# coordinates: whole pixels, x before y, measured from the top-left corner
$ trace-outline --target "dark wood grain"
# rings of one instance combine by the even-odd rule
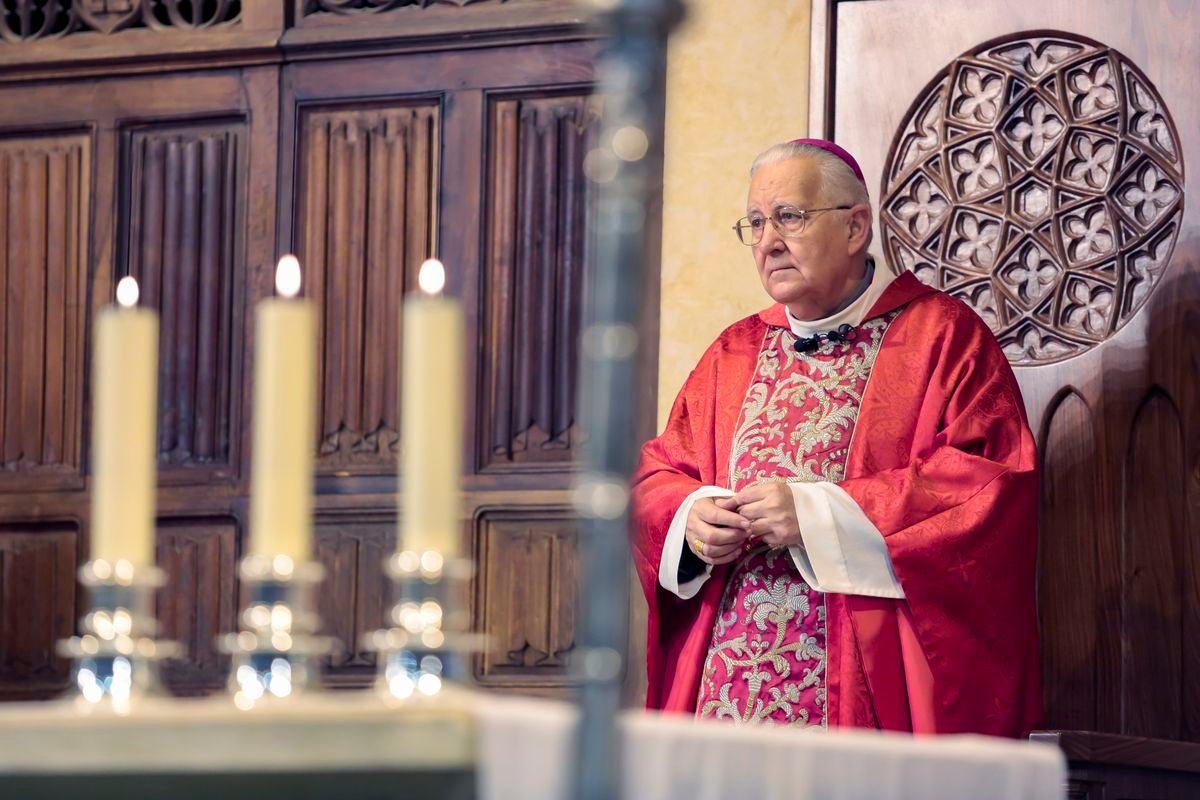
[[[526,510],[483,510],[477,519],[476,528],[479,575],[475,591],[476,626],[489,637],[486,651],[476,660],[475,679],[484,686],[568,686],[571,682],[568,669],[575,642],[574,610],[578,602],[577,585],[579,550],[575,522],[560,509]]]
[[[316,549],[318,560],[328,569],[328,577],[320,592],[318,608],[325,626],[325,633],[339,639],[338,650],[327,660],[323,678],[328,685],[340,687],[365,686],[374,680],[375,656],[363,650],[360,644],[363,634],[386,626],[392,599],[392,586],[383,571],[383,562],[395,547],[395,521],[392,515],[377,512],[373,514],[351,514],[322,521],[316,528]]]
[[[88,198],[81,193],[81,173],[89,162],[89,141],[79,135],[52,135],[0,139],[0,278],[5,292],[0,297],[0,346],[4,355],[0,377],[0,491],[25,491],[38,485],[78,486],[82,464],[82,401],[80,373],[84,363],[82,292],[86,286],[85,253],[78,232],[87,228]]]
[[[1057,634],[1043,637],[1043,663],[1049,717],[1075,729],[1094,729],[1100,692],[1096,672],[1097,658],[1102,622],[1107,613],[1097,600],[1103,596],[1095,534],[1104,491],[1095,472],[1087,468],[1096,458],[1094,415],[1077,393],[1067,392],[1050,414],[1044,449],[1041,515],[1045,531],[1040,540],[1039,609],[1042,629]],[[1059,577],[1069,570],[1075,577],[1069,586]],[[1088,515],[1076,526],[1077,514]]]
[[[1190,800],[1200,794],[1200,746],[1194,743],[1082,731],[1053,731],[1036,731],[1030,737],[1033,741],[1058,746],[1068,760],[1070,772],[1068,797],[1089,800],[1102,800],[1115,797],[1124,800]]]
[[[507,97],[494,99],[489,112],[488,241],[485,278],[487,295],[484,379],[485,397],[493,412],[484,419],[487,448],[476,455],[484,469],[509,469],[567,462],[573,459],[576,360],[572,357],[578,346],[582,286],[585,280],[586,216],[579,211],[586,205],[586,182],[582,173],[582,158],[599,125],[598,102],[582,91],[548,97]]]
[[[194,518],[159,520],[156,547],[157,563],[166,572],[167,584],[158,594],[157,613],[163,638],[180,642],[184,648],[183,658],[164,664],[163,678],[167,687],[178,694],[196,694],[214,691],[224,687],[230,660],[217,650],[217,636],[238,630],[237,556],[239,552],[236,520]]]
[[[310,108],[301,117],[299,185],[303,187],[295,229],[302,245],[298,250],[309,283],[308,294],[322,309],[321,326],[318,466],[323,471],[345,474],[394,472],[399,430],[394,368],[398,362],[402,290],[413,261],[431,255],[431,229],[435,199],[431,179],[437,134],[437,108],[425,101],[382,107],[372,103],[365,108]]]
[[[1150,393],[1134,420],[1125,483],[1124,567],[1122,601],[1123,636],[1122,649],[1122,686],[1123,732],[1135,736],[1156,736],[1175,740],[1183,736],[1183,684],[1189,679],[1182,671],[1183,610],[1184,528],[1184,496],[1180,491],[1161,492],[1161,475],[1185,475],[1180,414],[1160,391]]]
[[[235,239],[240,200],[244,193],[237,153],[244,148],[244,122],[183,129],[173,126],[145,126],[126,131],[126,194],[122,252],[129,273],[138,279],[147,305],[160,311],[159,382],[159,461],[166,480],[206,479],[213,474],[228,475],[231,467],[231,405],[233,318],[230,289],[236,272]]]
[[[69,676],[69,661],[57,657],[55,650],[56,641],[71,635],[75,629],[76,603],[75,560],[78,532],[74,525],[60,523],[41,525],[5,525],[0,528],[0,635],[0,699],[42,696],[63,689]]]

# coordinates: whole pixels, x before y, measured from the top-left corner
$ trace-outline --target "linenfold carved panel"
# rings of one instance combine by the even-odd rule
[[[1163,101],[1145,75],[1120,52],[1074,34],[1021,34],[986,43],[951,62],[913,103],[894,140],[884,171],[880,223],[886,255],[894,271],[911,270],[922,280],[969,303],[993,329],[1012,364],[1029,365],[1052,362],[1084,352],[1118,331],[1141,307],[1168,264],[1182,220],[1184,169],[1178,134]]]
[[[568,668],[576,637],[575,609],[578,601],[579,549],[577,524],[565,510],[508,510],[484,510],[477,518],[476,538],[478,573],[475,601],[476,613],[475,627],[489,636],[487,650],[476,660],[476,678],[481,684],[504,686],[561,686],[569,683]]]
[[[64,687],[68,679],[70,662],[55,655],[57,640],[73,635],[76,622],[76,570],[77,530],[75,526],[63,524],[44,526],[5,526],[0,529],[0,629],[4,634],[0,639],[0,696],[15,697],[50,691]]]
[[[81,134],[0,139],[0,396],[0,489],[47,488],[77,479],[81,470],[82,380],[84,357],[91,149],[90,137]]]
[[[230,659],[217,651],[216,638],[220,635],[238,630],[237,563],[237,523],[229,518],[161,520],[156,535],[156,558],[158,566],[166,571],[167,583],[158,591],[157,616],[164,639],[182,642],[184,649],[183,659],[167,662],[163,668],[163,678],[169,689],[179,693],[191,694],[221,689],[228,672]]]
[[[127,213],[121,221],[128,271],[139,280],[145,304],[160,311],[158,459],[162,467],[227,467],[230,461],[232,398],[234,260],[242,235],[237,222],[243,159],[244,126],[234,124],[187,129],[165,128],[136,129],[126,134]]]
[[[322,309],[318,371],[321,383],[318,404],[319,445],[318,468],[323,471],[395,472],[398,443],[398,390],[399,336],[403,294],[414,281],[419,264],[432,253],[437,164],[438,108],[432,101],[423,101],[363,108],[308,108],[301,112],[296,239],[309,293]]]
[[[239,22],[243,0],[82,0],[4,0],[0,8],[0,42],[14,43],[60,37],[83,32],[113,33],[125,29],[144,28],[158,30],[199,29]]]
[[[599,99],[581,94],[561,96],[493,99],[489,111],[489,167],[487,205],[485,369],[480,460],[484,469],[570,461],[576,432],[574,415],[581,299],[588,255],[586,217],[588,183],[583,176],[582,161],[599,129]]]

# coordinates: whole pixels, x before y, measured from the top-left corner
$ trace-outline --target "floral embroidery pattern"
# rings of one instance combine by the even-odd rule
[[[759,546],[743,559],[726,589],[706,661],[697,715],[743,723],[770,721],[802,726],[825,725],[825,608],[822,595],[812,590],[799,578],[787,552]],[[716,677],[725,677],[718,687]]]
[[[826,726],[826,625],[824,596],[803,582],[788,552],[760,545],[747,552],[733,570],[725,589],[703,671],[696,715],[743,723],[766,722],[803,726]],[[793,333],[782,328],[769,331],[760,350],[755,379],[746,397],[731,453],[730,484],[734,490],[765,481],[841,481],[846,457],[866,382],[893,314],[863,323],[854,342],[822,347],[817,352],[795,353]]]

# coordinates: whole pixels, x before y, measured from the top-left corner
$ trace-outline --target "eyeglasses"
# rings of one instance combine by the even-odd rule
[[[741,243],[748,246],[756,245],[761,241],[768,219],[780,236],[789,238],[798,236],[803,233],[811,217],[820,212],[852,209],[853,205],[839,205],[839,206],[806,210],[787,206],[778,207],[769,217],[757,216],[747,216],[738,221],[733,228]]]

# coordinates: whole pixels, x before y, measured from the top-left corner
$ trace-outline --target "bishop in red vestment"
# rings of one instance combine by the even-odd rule
[[[1014,375],[986,324],[965,304],[920,283],[910,272],[896,278],[869,260],[871,210],[861,172],[851,156],[832,142],[799,140],[768,149],[752,167],[747,216],[734,228],[752,250],[760,279],[775,305],[728,327],[703,355],[678,395],[663,433],[646,444],[634,480],[634,558],[649,605],[647,706],[740,722],[767,721],[793,725],[874,727],[900,731],[1023,736],[1040,722],[1041,704],[1035,599],[1037,504],[1037,454]]]

